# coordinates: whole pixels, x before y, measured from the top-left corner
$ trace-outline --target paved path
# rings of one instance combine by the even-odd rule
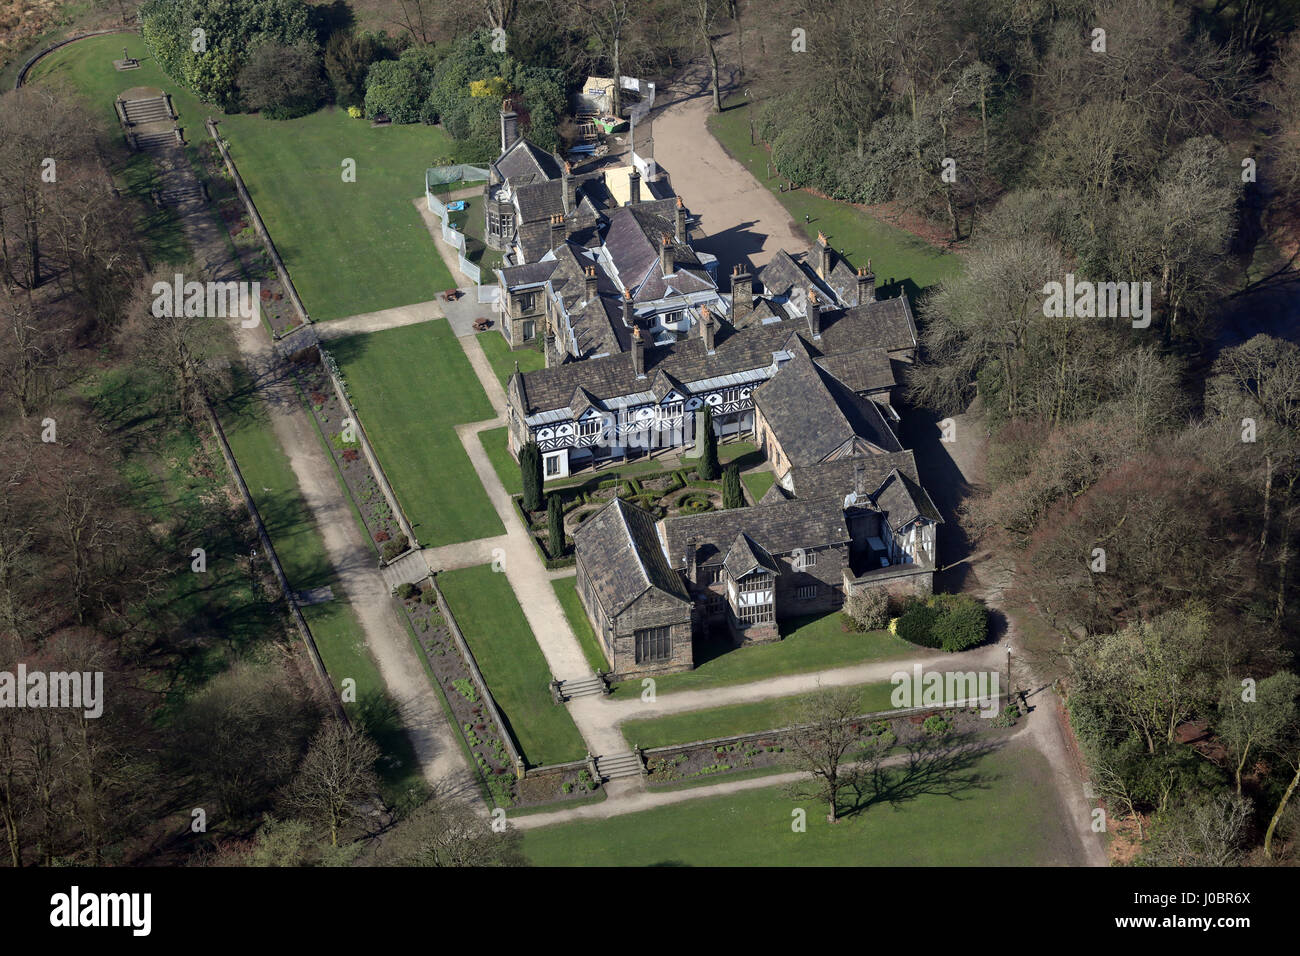
[[[422,323],[443,317],[442,303],[435,300],[356,315],[330,321],[313,323],[318,337],[322,340],[336,339],[356,334],[372,332]]]
[[[399,618],[368,542],[362,537],[311,419],[300,401],[293,378],[280,360],[263,324],[247,330],[232,320],[232,333],[243,361],[264,404],[269,424],[288,458],[303,497],[312,514],[338,579],[333,594],[351,606],[361,626],[363,639],[372,654],[389,691],[399,707],[426,781],[443,792],[461,792],[474,783],[448,722]],[[237,261],[229,258],[229,240],[204,201],[190,201],[177,208],[196,265],[205,276],[219,281],[243,278]],[[164,177],[177,186],[197,181],[185,155],[175,148],[153,154]]]
[[[655,702],[642,701],[639,696],[619,699],[598,697],[582,698],[572,704],[591,703],[603,722],[618,724],[628,720],[652,718],[709,708],[810,693],[819,689],[889,682],[892,675],[900,671],[910,673],[918,663],[924,672],[977,671],[1000,673],[1005,666],[1005,648],[995,645],[954,655],[945,653],[873,662],[801,674],[787,675],[742,684],[682,691],[657,695]]]
[[[702,237],[695,247],[719,257],[719,275],[730,275],[732,265],[745,259],[756,267],[765,264],[782,248],[793,255],[805,253],[811,244],[775,196],[755,181],[747,168],[729,155],[706,128],[713,104],[708,89],[708,74],[700,61],[673,82],[671,88],[658,94],[658,104],[652,114],[655,160],[669,173],[674,191],[681,196],[692,215],[699,217]]]

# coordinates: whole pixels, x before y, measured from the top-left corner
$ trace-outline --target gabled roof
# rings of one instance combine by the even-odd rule
[[[786,491],[782,485],[774,482],[759,500],[758,504],[766,504],[775,501],[785,501],[795,496],[791,493]]]
[[[795,496],[814,497],[832,493],[845,497],[855,494],[864,500],[882,486],[892,471],[897,470],[914,482],[920,479],[912,450],[903,450],[887,454],[850,458],[804,466],[795,466],[784,478]]]
[[[882,348],[866,348],[858,350],[817,357],[816,362],[820,367],[857,393],[889,390],[896,384],[892,364],[887,351]]]
[[[763,570],[775,574],[780,574],[779,566],[772,555],[758,545],[742,531],[735,538],[723,561],[723,566],[729,576],[734,580],[740,580],[756,570]]]
[[[574,534],[575,546],[581,549],[582,561],[596,599],[607,615],[614,617],[652,588],[685,602],[690,602],[689,595],[679,575],[669,565],[660,546],[653,516],[639,507],[617,498],[581,524]]]
[[[642,202],[611,211],[604,244],[620,282],[624,287],[633,291],[635,301],[653,301],[674,293],[687,294],[717,288],[689,243],[675,241],[675,198]],[[674,270],[672,277],[664,277],[660,263],[661,239],[669,237]]]
[[[819,366],[805,349],[792,350],[792,358],[774,377],[753,391],[754,401],[792,466],[815,464],[824,461],[856,438],[867,441],[866,450],[884,453],[902,450],[902,446],[874,404],[862,398]]]
[[[516,187],[558,178],[562,176],[562,168],[558,160],[551,154],[532,143],[526,138],[520,137],[500,155],[493,165],[501,179]]]
[[[873,497],[878,508],[883,512],[891,527],[897,532],[918,518],[924,518],[940,524],[943,520],[924,488],[896,469],[889,474],[881,487]]]
[[[772,556],[800,549],[849,542],[849,533],[844,517],[842,496],[783,500],[761,503],[752,507],[665,518],[659,524],[659,536],[671,567],[685,568],[687,561],[686,551],[691,542],[695,543],[697,565],[721,564],[741,533]]]
[[[758,376],[760,370],[772,368],[774,353],[781,352],[799,331],[787,323],[775,323],[738,330],[725,321],[718,321],[714,353],[709,355],[700,336],[658,346],[646,345],[644,352],[645,370],[651,378],[661,367],[684,385],[737,374]],[[567,363],[526,373],[528,404],[521,409],[525,416],[564,408],[577,385],[582,384],[602,402],[646,391],[647,381],[636,379],[630,353],[624,352]],[[823,313],[823,331],[816,350],[821,356],[859,350],[871,340],[867,315],[850,309],[834,313]],[[614,324],[622,326],[621,315]]]
[[[521,222],[533,222],[545,219],[558,214],[562,215],[566,212],[564,202],[564,184],[562,180],[551,180],[514,187],[514,202],[520,218]]]

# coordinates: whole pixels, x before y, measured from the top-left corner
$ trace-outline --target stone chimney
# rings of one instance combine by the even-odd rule
[[[858,270],[857,279],[858,301],[859,305],[875,301],[875,276],[871,268],[870,260],[869,258],[867,268]]]
[[[644,343],[640,326],[634,326],[632,333],[632,343],[631,348],[633,367],[637,379],[645,379]]]
[[[509,99],[503,101],[500,117],[501,139],[501,152],[504,153],[519,138],[517,114],[511,109]]]
[[[815,290],[810,289],[808,293],[806,309],[809,330],[815,340],[820,340],[822,328],[820,301]]]
[[[638,204],[641,200],[640,189],[641,177],[634,165],[630,171],[628,176],[629,184],[629,194],[628,205]]]
[[[554,248],[564,243],[567,237],[567,230],[564,216],[559,213],[552,215],[550,222],[550,247]]]
[[[817,273],[824,280],[829,278],[833,267],[832,252],[827,239],[820,231],[817,238]]]
[[[754,306],[753,285],[753,275],[739,263],[733,269],[731,280],[731,285],[733,316],[739,318],[752,312]]]
[[[698,538],[691,536],[686,543],[685,563],[686,565],[686,576],[689,587],[694,588],[696,584],[698,544]]]
[[[562,168],[562,184],[564,211],[566,216],[573,214],[576,204],[575,198],[576,184],[572,176],[572,163],[566,160]]]
[[[675,240],[679,243],[685,243],[687,240],[687,227],[686,223],[687,219],[685,207],[682,199],[679,196],[676,201],[675,218]]]
[[[673,274],[675,270],[675,262],[673,253],[673,249],[668,236],[663,236],[661,240],[660,255],[660,263],[663,276],[669,276]]]
[[[588,265],[585,270],[585,288],[586,300],[589,302],[595,300],[598,295],[598,278],[595,265]]]
[[[701,336],[704,341],[707,353],[711,355],[715,353],[715,321],[711,311],[706,305],[701,310],[700,322]]]

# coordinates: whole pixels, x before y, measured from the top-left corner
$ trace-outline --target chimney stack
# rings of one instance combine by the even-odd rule
[[[806,310],[809,330],[815,340],[820,340],[822,328],[821,319],[821,309],[819,300],[815,290],[810,289],[808,293]]]
[[[705,305],[701,310],[700,325],[701,331],[701,335],[704,341],[707,353],[711,355],[715,353],[715,321],[710,309]]]
[[[687,239],[686,211],[682,200],[679,196],[676,201],[675,218],[675,240],[679,243],[685,243]]]
[[[503,101],[500,116],[501,140],[501,152],[504,153],[519,138],[517,114],[511,109],[509,99]]]
[[[641,177],[634,165],[629,172],[629,194],[628,205],[638,204],[641,200],[640,189],[640,183]]]
[[[596,267],[592,265],[588,265],[585,271],[585,286],[586,300],[589,302],[595,300],[598,295],[598,280]]]
[[[623,319],[627,328],[635,328],[635,320],[632,295],[631,290],[624,290],[623,309]]]
[[[562,170],[562,186],[564,210],[566,216],[573,214],[576,204],[576,184],[572,177],[572,163],[566,160],[563,164]]]
[[[875,301],[875,276],[871,268],[870,260],[869,258],[867,268],[858,270],[857,286],[858,292],[858,304],[860,305]]]
[[[819,232],[817,239],[817,248],[818,260],[817,273],[824,280],[829,279],[832,269],[833,264],[832,259],[832,252],[827,239],[824,234]]]
[[[644,350],[644,343],[640,327],[635,325],[632,334],[632,359],[634,372],[637,379],[643,379],[647,376],[645,375]]]
[[[686,543],[686,552],[685,556],[686,570],[686,575],[689,587],[694,587],[696,583],[698,540],[695,536],[691,536]]]
[[[733,269],[731,280],[731,286],[733,318],[738,319],[752,312],[754,306],[753,283],[753,276],[742,264],[737,264]]]
[[[552,249],[564,243],[567,237],[567,233],[564,216],[558,213],[551,216],[550,243]]]
[[[661,240],[660,259],[661,271],[664,276],[669,276],[673,274],[675,270],[675,262],[673,253],[673,249],[668,236],[663,236]]]

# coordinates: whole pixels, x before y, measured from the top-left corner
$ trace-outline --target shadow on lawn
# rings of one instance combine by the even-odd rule
[[[841,817],[851,817],[863,813],[876,805],[885,804],[895,807],[924,795],[947,796],[959,801],[968,792],[987,788],[994,779],[973,769],[976,763],[995,749],[992,744],[976,740],[971,734],[948,736],[938,741],[920,741],[909,746],[905,761],[900,765],[885,765],[866,768],[853,791],[853,800],[848,808],[839,810]]]

